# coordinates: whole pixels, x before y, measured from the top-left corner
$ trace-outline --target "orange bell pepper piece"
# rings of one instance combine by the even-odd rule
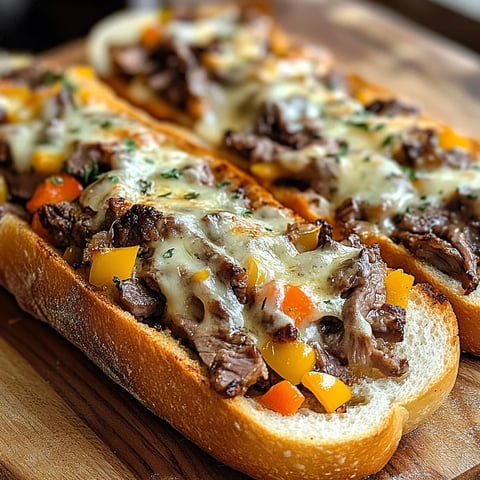
[[[386,303],[399,306],[405,308],[407,308],[409,298],[414,281],[414,276],[404,273],[402,269],[397,270],[394,270],[388,273],[385,280],[386,294]]]
[[[65,173],[60,173],[46,178],[36,189],[31,199],[27,202],[26,207],[29,212],[33,213],[42,206],[51,203],[55,203],[63,201],[73,201],[79,197],[83,190],[82,184],[72,176]]]
[[[262,404],[268,408],[284,415],[291,415],[297,412],[305,399],[304,395],[299,390],[299,389],[287,380],[284,380],[274,385],[263,395],[258,399]]]
[[[285,295],[281,307],[283,312],[292,318],[297,327],[309,320],[315,312],[315,306],[307,295],[303,291],[300,287],[289,284],[285,288]]]

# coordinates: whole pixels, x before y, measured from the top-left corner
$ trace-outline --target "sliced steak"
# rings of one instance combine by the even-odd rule
[[[119,292],[119,304],[138,319],[151,321],[152,319],[161,317],[164,311],[165,305],[165,297],[157,290],[150,289],[145,281],[140,278],[135,277],[125,280],[113,279]]]
[[[9,202],[4,203],[0,203],[0,219],[7,214],[12,214],[26,221],[30,220],[29,219],[29,215],[27,211],[20,205],[15,203]]]
[[[41,207],[38,211],[39,219],[42,225],[49,233],[53,244],[57,247],[62,248],[73,245],[84,248],[86,241],[92,234],[91,219],[96,213],[88,207],[83,209],[76,203],[64,201],[52,204],[48,204]]]
[[[200,356],[209,368],[209,377],[211,385],[216,391],[229,398],[246,393],[247,389],[261,378],[267,378],[268,374],[267,368],[260,353],[249,337],[240,331],[226,334],[218,331],[216,335],[196,336],[193,342]]]
[[[393,157],[399,164],[416,169],[430,169],[445,166],[462,169],[471,165],[475,161],[464,150],[458,149],[453,149],[445,150],[439,146],[439,141],[437,132],[433,129],[414,127],[404,134],[401,140],[400,146],[393,151]]]
[[[95,180],[96,175],[107,170],[111,169],[111,160],[116,151],[117,143],[93,142],[94,143],[78,142],[73,152],[67,160],[66,165],[67,171],[76,176],[81,178],[86,183]]]

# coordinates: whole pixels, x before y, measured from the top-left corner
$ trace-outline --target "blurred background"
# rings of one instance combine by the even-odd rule
[[[116,10],[124,8],[137,8],[157,6],[162,2],[158,0],[0,0],[0,48],[39,52],[76,38],[86,35],[93,24],[101,18]],[[480,53],[480,0],[365,0],[364,3],[379,4],[400,14],[475,51]],[[315,1],[345,1],[343,0],[308,0],[310,4]],[[172,4],[178,3],[173,0]]]

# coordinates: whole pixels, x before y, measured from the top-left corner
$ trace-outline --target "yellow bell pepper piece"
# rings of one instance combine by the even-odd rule
[[[319,237],[320,227],[316,227],[312,229],[300,232],[299,232],[297,237],[292,241],[300,252],[311,251],[317,248],[319,242],[318,237]]]
[[[107,248],[99,250],[93,254],[92,262],[89,279],[90,283],[98,287],[106,285],[113,285],[113,278],[117,277],[121,280],[129,279],[132,275],[139,246],[130,246],[132,247]]]
[[[245,265],[248,281],[248,288],[252,289],[260,284],[264,281],[266,277],[266,273],[260,266],[255,258],[249,255],[246,260]]]
[[[6,203],[8,200],[8,187],[4,176],[0,174],[0,203]]]
[[[38,149],[32,153],[32,167],[34,171],[41,174],[50,175],[60,171],[65,157],[63,153],[61,152],[45,149]]]
[[[322,372],[313,372],[311,371],[304,374],[301,379],[301,383],[312,392],[328,413],[332,413],[333,412],[342,405],[350,400],[352,395],[350,387],[336,377]]]
[[[192,279],[197,282],[202,282],[209,278],[210,274],[208,270],[206,269],[201,270],[196,272],[192,275]]]
[[[275,165],[271,163],[255,163],[250,166],[250,171],[254,176],[266,181],[273,181],[277,179],[281,176],[282,172],[278,165]]]
[[[398,269],[389,272],[386,277],[385,281],[386,293],[386,303],[399,306],[405,308],[407,308],[409,298],[414,280],[414,276],[404,273],[402,269]]]
[[[469,151],[471,147],[471,142],[469,138],[462,136],[458,135],[454,130],[446,127],[440,134],[439,139],[439,143],[441,147],[448,150],[455,148],[461,148],[467,151]]]
[[[315,353],[313,347],[299,340],[291,342],[274,343],[270,341],[260,348],[261,352],[266,363],[283,378],[295,385],[300,383],[303,375],[313,369],[316,359]]]

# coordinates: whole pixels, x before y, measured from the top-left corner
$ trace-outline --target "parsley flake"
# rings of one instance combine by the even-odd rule
[[[50,179],[51,183],[55,185],[59,185],[63,184],[64,181],[62,177],[58,176],[51,176]]]
[[[386,147],[390,145],[395,137],[395,135],[393,134],[388,134],[383,140],[381,144],[381,147]]]
[[[123,142],[128,151],[134,150],[137,146],[135,141],[133,139],[129,138],[125,138]]]
[[[158,198],[164,198],[168,197],[173,193],[170,191],[168,192],[167,192],[163,194],[158,195]]]
[[[175,248],[173,247],[163,253],[162,257],[165,258],[172,258],[174,253]]]
[[[112,127],[113,125],[112,121],[108,120],[107,120],[100,122],[100,128],[104,129],[108,129]]]
[[[166,179],[179,179],[182,174],[183,173],[175,168],[172,168],[172,169],[161,173],[161,176]]]
[[[219,181],[221,182],[217,182],[216,187],[219,188],[223,188],[228,186],[232,183],[228,181]]]
[[[152,186],[152,182],[148,180],[144,179],[140,179],[138,182],[140,191],[140,193],[145,194],[150,190]]]
[[[200,195],[200,193],[192,191],[190,192],[189,192],[184,195],[184,199],[185,199],[189,200],[198,198]]]

